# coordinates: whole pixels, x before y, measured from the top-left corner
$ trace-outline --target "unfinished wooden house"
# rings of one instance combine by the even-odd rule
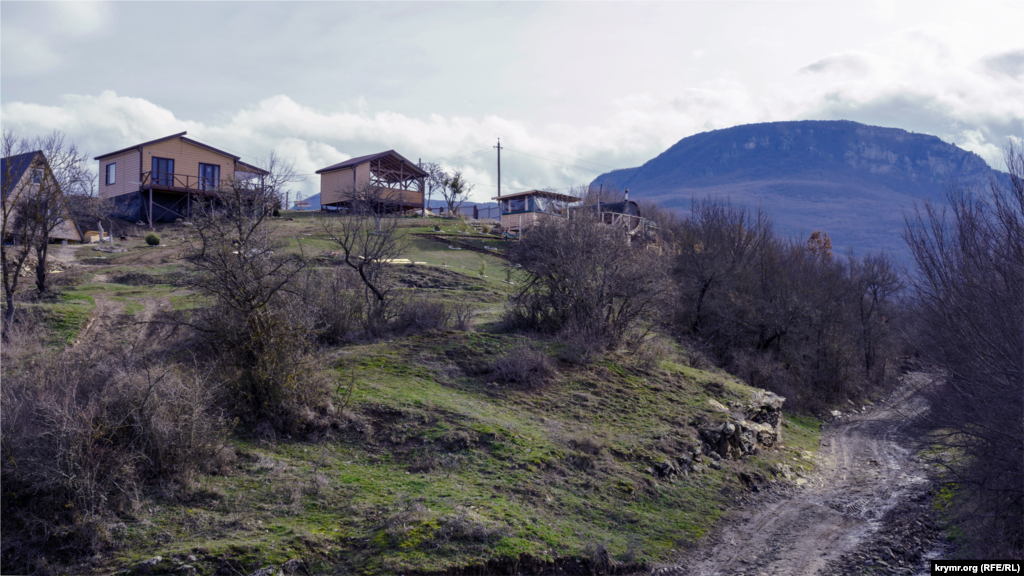
[[[322,211],[350,209],[354,202],[373,204],[373,209],[391,212],[425,209],[424,198],[425,180],[429,175],[415,164],[393,150],[354,158],[316,171],[320,176],[320,202]]]
[[[517,233],[521,230],[532,225],[542,218],[551,217],[569,217],[569,205],[581,201],[578,197],[547,191],[534,190],[492,198],[499,203],[501,228],[507,232]]]
[[[2,158],[0,162],[0,173],[2,180],[0,187],[0,198],[4,206],[3,215],[11,220],[5,227],[7,235],[2,241],[17,244],[24,240],[21,226],[24,206],[30,204],[47,207],[45,213],[31,212],[38,215],[45,214],[49,223],[46,225],[50,242],[78,243],[83,240],[79,229],[66,210],[66,191],[61,189],[55,178],[44,153],[38,150]]]
[[[186,137],[187,132],[182,132],[98,156],[94,159],[99,161],[99,198],[115,200],[115,215],[133,221],[152,222],[168,222],[191,216],[194,201],[207,198],[235,181],[259,178],[268,174],[265,170],[244,162],[238,156]]]

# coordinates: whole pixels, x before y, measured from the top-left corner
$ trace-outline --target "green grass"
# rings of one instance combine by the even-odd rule
[[[87,322],[92,311],[95,307],[95,300],[87,295],[70,292],[61,294],[59,302],[51,304],[42,304],[38,305],[43,311],[44,322],[49,336],[48,341],[49,345],[63,346],[73,342]]]
[[[535,390],[522,390],[495,382],[488,369],[495,358],[527,343],[556,358],[564,349],[555,342],[515,334],[449,331],[346,346],[321,351],[337,384],[335,423],[315,439],[237,435],[228,441],[237,458],[227,474],[198,476],[176,493],[146,494],[127,522],[126,534],[93,570],[116,571],[151,557],[196,555],[199,573],[250,573],[263,566],[301,557],[313,573],[402,574],[448,570],[495,559],[584,557],[603,546],[618,563],[649,564],[668,560],[707,533],[736,496],[747,489],[738,477],[744,471],[767,483],[777,462],[809,470],[821,425],[815,419],[786,415],[782,447],[685,476],[658,478],[653,466],[689,454],[698,442],[694,421],[725,418],[710,408],[710,398],[725,404],[747,400],[754,391],[727,374],[688,367],[680,348],[652,367],[640,367],[629,354],[611,354],[587,366],[558,363],[555,380]],[[401,267],[402,294],[473,304],[483,322],[497,321],[509,290],[502,258],[469,250],[450,250],[447,244],[413,234],[431,231],[436,222],[448,233],[469,228],[451,220],[409,218],[399,222],[410,243],[405,257],[427,265]],[[146,299],[166,299],[176,311],[209,304],[182,288],[166,284],[129,285],[97,281],[69,288],[59,302],[39,304],[54,342],[73,342],[100,297],[123,303],[125,314],[139,314]],[[112,257],[95,271],[111,279],[127,273],[150,275],[156,282],[184,270],[183,263],[160,261],[141,249]],[[294,220],[275,220],[279,237],[310,255],[337,249],[315,227],[311,213],[283,213]],[[504,249],[501,240],[470,233],[458,235],[461,242]],[[165,228],[158,232],[176,246],[179,233]],[[354,375],[355,384],[350,397],[346,385]]]
[[[356,383],[342,431],[330,442],[235,440],[239,458],[234,474],[201,477],[195,504],[156,503],[155,511],[133,526],[129,559],[201,549],[211,557],[232,556],[247,570],[301,556],[323,571],[387,574],[441,570],[496,558],[584,556],[601,545],[619,562],[650,563],[665,560],[706,534],[734,496],[744,491],[738,472],[769,465],[816,441],[817,421],[796,417],[787,429],[787,449],[761,454],[756,462],[732,462],[685,477],[659,478],[650,470],[655,463],[674,458],[694,445],[696,433],[687,422],[707,409],[707,383],[723,377],[665,362],[648,372],[632,366],[627,356],[613,356],[586,367],[562,366],[559,380],[542,390],[522,391],[494,385],[482,370],[490,359],[522,343],[522,336],[452,332],[442,336],[417,336],[348,347],[337,363],[336,379],[345,384],[354,374]],[[722,402],[747,389],[731,382]],[[167,544],[151,543],[159,534]],[[540,343],[554,353],[558,346]]]

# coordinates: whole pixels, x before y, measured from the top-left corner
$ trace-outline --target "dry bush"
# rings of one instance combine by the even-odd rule
[[[390,328],[393,332],[402,333],[408,333],[446,330],[452,325],[452,313],[444,303],[435,300],[425,299],[409,299],[400,303],[395,318],[392,322]]]
[[[605,338],[600,334],[580,330],[568,329],[561,332],[556,340],[562,345],[559,357],[563,361],[579,365],[587,365],[599,358],[604,352],[608,345]]]
[[[505,315],[505,322],[510,328],[536,330],[553,334],[569,332],[586,338],[588,342],[602,349],[615,348],[639,321],[656,313],[665,296],[665,261],[655,252],[631,240],[625,229],[603,223],[594,213],[579,210],[569,218],[546,218],[525,232],[520,241],[511,247],[509,254],[510,264],[522,268],[526,280],[512,297]]]
[[[630,360],[632,365],[636,368],[645,371],[650,371],[658,367],[660,362],[670,357],[672,353],[669,347],[659,339],[649,337],[640,339],[630,348]]]
[[[26,357],[42,353],[45,334],[41,314],[33,314],[34,310],[23,310],[12,324],[8,333],[8,339],[0,348],[0,365],[5,366],[5,375],[8,367]]]
[[[362,327],[365,310],[362,296],[356,292],[360,285],[356,272],[346,269],[337,268],[329,270],[314,269],[297,279],[294,289],[301,297],[300,311],[304,317],[303,323],[311,327],[320,343],[337,345],[350,340]]]
[[[492,377],[499,382],[512,385],[518,388],[531,389],[542,387],[555,377],[556,373],[552,360],[546,353],[526,345],[516,347],[495,359],[491,364]]]
[[[475,310],[471,304],[464,302],[456,302],[449,305],[449,308],[452,315],[453,322],[453,326],[456,330],[463,331],[470,331],[472,318]]]
[[[115,544],[108,525],[136,507],[141,491],[148,486],[168,487],[187,482],[194,473],[213,470],[222,459],[224,424],[221,414],[210,407],[218,385],[202,374],[177,366],[167,366],[128,351],[93,348],[67,351],[48,358],[16,366],[5,366],[2,400],[3,515],[6,528],[2,545],[4,571],[30,571],[36,559],[44,552],[52,557],[94,552]]]

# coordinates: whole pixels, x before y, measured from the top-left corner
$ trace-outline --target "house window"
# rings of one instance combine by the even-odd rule
[[[110,185],[115,184],[116,170],[116,163],[111,163],[106,166],[106,185]]]
[[[43,182],[44,172],[44,168],[35,168],[32,172],[32,184],[40,184]]]
[[[220,173],[220,166],[218,165],[201,163],[199,165],[199,181],[200,189],[205,190],[214,190],[219,187]]]
[[[173,186],[174,182],[174,159],[161,158],[153,156],[152,161],[152,180],[153,184],[163,186]]]

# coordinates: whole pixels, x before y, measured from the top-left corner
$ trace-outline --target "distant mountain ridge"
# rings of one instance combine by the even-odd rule
[[[733,203],[766,208],[782,234],[805,235],[815,229],[829,233],[838,251],[853,246],[858,252],[884,250],[905,255],[902,237],[903,213],[912,211],[915,200],[943,201],[947,186],[955,182],[986,187],[992,178],[1004,178],[1005,174],[991,169],[981,157],[928,135],[846,121],[793,121],[744,125],[688,136],[642,166],[602,174],[592,183],[620,189],[629,188],[632,197],[651,199],[662,205],[687,209],[692,198],[714,197],[729,198]]]

